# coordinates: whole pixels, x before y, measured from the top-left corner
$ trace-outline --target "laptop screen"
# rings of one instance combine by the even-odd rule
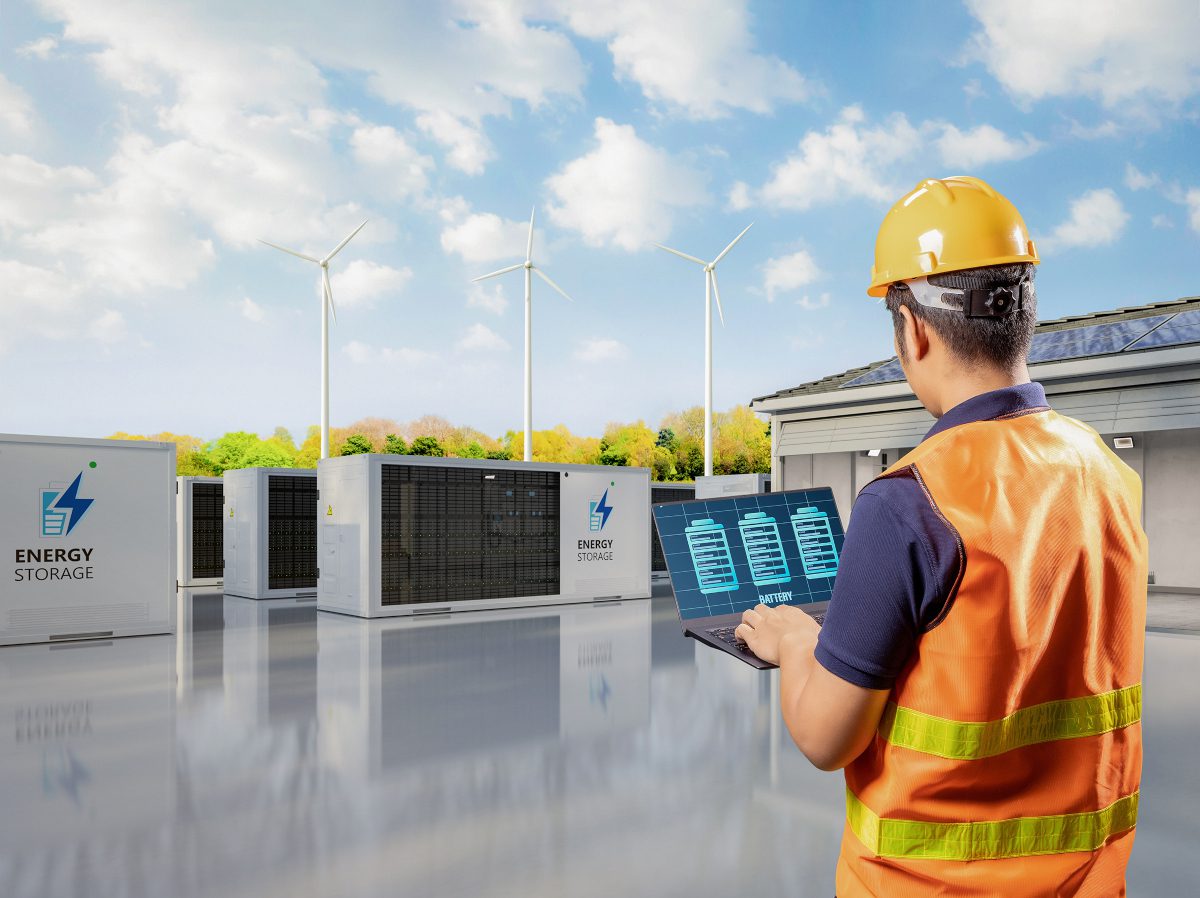
[[[830,487],[804,490],[654,505],[653,512],[681,616],[685,620],[735,613],[763,604],[806,604],[830,600],[844,540],[844,532]]]

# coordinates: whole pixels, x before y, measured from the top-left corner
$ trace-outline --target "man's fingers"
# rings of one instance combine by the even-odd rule
[[[735,628],[734,636],[749,644],[754,634],[754,630],[749,626],[744,623]]]
[[[758,625],[761,619],[761,615],[759,614],[757,609],[748,609],[743,613],[742,618],[743,624],[747,624],[752,627]],[[765,606],[759,605],[758,608],[761,608]]]

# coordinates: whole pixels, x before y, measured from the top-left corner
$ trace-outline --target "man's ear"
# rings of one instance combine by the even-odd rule
[[[898,310],[902,320],[902,330],[904,337],[904,345],[911,360],[919,361],[925,358],[929,351],[929,333],[924,321],[917,318],[907,306],[901,305]]]

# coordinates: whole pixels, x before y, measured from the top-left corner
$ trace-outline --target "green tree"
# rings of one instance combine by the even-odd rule
[[[177,456],[177,475],[182,476],[220,476],[221,472],[206,454],[200,451],[183,452]]]
[[[676,469],[687,479],[693,480],[704,474],[704,457],[702,449],[699,444],[690,441],[681,448],[680,459]]]
[[[511,460],[512,456],[508,449],[504,448],[500,448],[487,453],[486,458],[496,460]]]
[[[393,434],[386,434],[384,445],[383,452],[388,454],[406,455],[410,453],[409,447],[403,437]]]
[[[459,457],[467,458],[480,459],[485,458],[486,454],[483,446],[477,441],[474,440],[463,446]]]
[[[657,481],[669,481],[677,479],[675,460],[673,453],[663,446],[655,446],[652,465],[653,479]]]
[[[374,451],[372,444],[366,436],[359,434],[353,434],[347,438],[341,447],[339,454],[343,456],[362,454],[368,454]]]
[[[420,436],[413,440],[410,450],[410,454],[416,456],[423,456],[444,457],[446,453],[440,442],[436,437],[428,436]]]
[[[214,467],[220,472],[249,467],[295,467],[295,457],[279,446],[259,438],[256,434],[242,431],[228,433],[212,443],[208,448],[207,455]]]
[[[679,444],[679,440],[672,428],[665,426],[658,431],[656,441],[656,446],[665,449],[670,453],[674,453],[678,448]]]

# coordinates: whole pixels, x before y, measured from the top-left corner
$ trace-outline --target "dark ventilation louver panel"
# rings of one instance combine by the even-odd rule
[[[1028,359],[1031,364],[1118,353],[1171,316],[1163,315],[1105,324],[1100,324],[1046,333],[1035,334]]]
[[[316,588],[317,584],[317,481],[315,477],[304,476],[269,475],[268,480],[268,589]]]
[[[695,498],[695,488],[665,488],[651,486],[651,505],[674,501],[683,501]],[[667,572],[667,566],[656,526],[651,520],[651,571],[656,572]]]
[[[381,605],[451,602],[558,594],[560,587],[559,472],[523,471],[384,464],[381,475]]]
[[[223,485],[219,483],[192,482],[191,486],[192,494],[191,506],[192,518],[192,579],[219,578],[223,577]]]
[[[898,359],[893,359],[879,367],[843,384],[839,388],[845,388],[903,381],[905,377]]]
[[[1161,326],[1141,337],[1126,348],[1126,352],[1194,343],[1200,343],[1200,309],[1177,314]]]

